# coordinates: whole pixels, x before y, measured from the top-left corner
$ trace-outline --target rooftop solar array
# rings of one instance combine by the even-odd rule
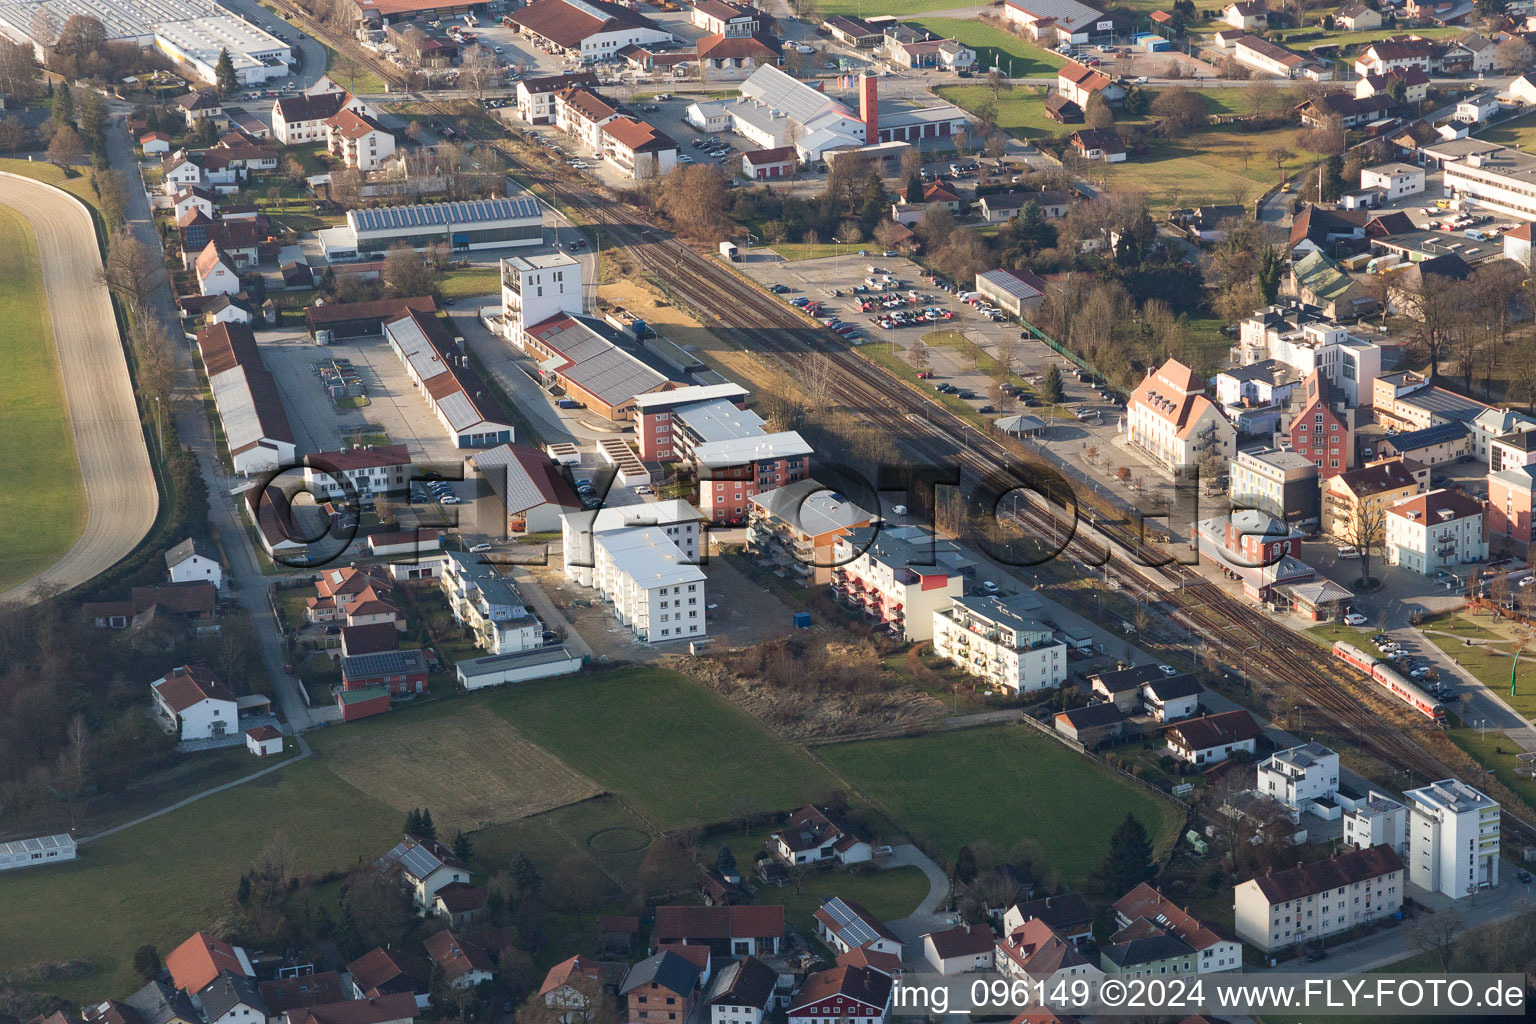
[[[66,834],[59,834],[4,843],[0,843],[0,861],[12,857],[42,853],[52,850],[63,850],[74,846],[74,840]]]
[[[851,948],[875,941],[881,937],[876,931],[839,898],[835,897],[823,904],[822,909],[839,927],[841,940]]]
[[[492,221],[539,219],[542,214],[538,200],[527,198],[502,198],[496,199],[389,207],[348,211],[348,218],[356,231],[382,231],[429,227],[449,227],[484,223]]]

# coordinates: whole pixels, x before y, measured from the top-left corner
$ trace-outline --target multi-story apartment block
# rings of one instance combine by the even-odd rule
[[[694,438],[686,429],[687,411],[692,408],[701,408],[718,401],[727,401],[744,411],[748,389],[733,383],[696,385],[638,396],[635,402],[635,421],[640,458],[647,461],[678,461],[686,459]]]
[[[565,514],[561,519],[562,549],[566,577],[586,587],[596,586],[596,536],[607,532],[645,526],[656,527],[677,547],[685,561],[697,564],[700,556],[701,513],[686,501],[673,499],[626,506],[606,507],[599,510]]]
[[[956,596],[951,606],[933,611],[933,646],[935,655],[949,659],[960,668],[997,689],[1019,694],[1055,688],[1067,680],[1068,662],[1065,644],[1056,638],[1053,630],[1034,617],[1040,606],[1031,596],[1012,597]]]
[[[1294,397],[1293,411],[1284,428],[1284,438],[1294,452],[1314,463],[1319,478],[1324,480],[1349,470],[1354,460],[1353,417],[1321,370],[1313,370]]]
[[[660,526],[636,526],[594,534],[594,584],[612,606],[615,619],[627,626],[641,642],[656,643],[679,639],[698,640],[706,635],[705,575],[694,558],[687,557]]]
[[[1357,849],[1365,849],[1379,845],[1389,846],[1401,855],[1406,854],[1407,824],[1407,812],[1403,804],[1373,790],[1364,800],[1355,800],[1355,806],[1343,815],[1343,839],[1346,844]]]
[[[1134,388],[1127,407],[1126,429],[1131,443],[1165,470],[1173,472],[1189,469],[1210,456],[1224,464],[1235,452],[1236,428],[1205,394],[1206,382],[1187,367],[1175,360],[1169,360]]]
[[[1476,789],[1457,780],[1447,779],[1404,793],[1408,806],[1408,860],[1410,880],[1418,887],[1456,899],[1498,885],[1501,824],[1500,805]]]
[[[564,314],[580,315],[584,309],[582,263],[561,251],[542,255],[509,257],[500,260],[503,333],[508,339],[520,348],[527,348],[526,330]]]
[[[456,621],[472,632],[478,646],[493,654],[504,654],[533,649],[541,646],[542,629],[539,621],[525,605],[514,584],[481,556],[453,551],[444,555],[439,568],[440,584]]]
[[[836,543],[830,585],[838,596],[907,641],[927,640],[933,638],[934,612],[949,607],[964,591],[964,571],[955,557],[958,553],[951,543],[937,541],[921,529],[883,530],[855,529]]]
[[[1194,967],[1197,973],[1216,973],[1240,970],[1242,966],[1241,942],[1221,929],[1205,923],[1143,881],[1114,904],[1115,924],[1123,931],[1142,921],[1186,943],[1195,952]]]
[[[1325,533],[1343,539],[1354,536],[1357,517],[1372,514],[1383,508],[1388,508],[1425,491],[1429,475],[1428,468],[1400,457],[1369,462],[1365,467],[1330,478],[1324,482],[1322,496],[1322,528]]]
[[[1257,771],[1257,791],[1298,810],[1303,810],[1315,800],[1331,798],[1337,793],[1339,782],[1339,758],[1337,753],[1315,742],[1309,742],[1278,751],[1259,765]]]
[[[1487,560],[1489,549],[1486,532],[1483,502],[1458,491],[1436,490],[1405,501],[1388,510],[1384,546],[1388,564],[1400,565],[1426,575]]]
[[[852,530],[870,526],[875,516],[827,489],[815,480],[808,478],[789,485],[755,494],[750,499],[747,539],[748,549],[782,567],[805,583],[823,585],[830,582],[837,539]]]
[[[406,446],[402,444],[354,447],[346,450],[310,454],[304,457],[304,488],[319,501],[352,497],[366,498],[381,494],[400,493],[408,490],[413,472],[413,461]]]
[[[1402,908],[1406,885],[1404,864],[1396,852],[1385,845],[1338,854],[1330,859],[1260,876],[1237,885],[1234,890],[1235,927],[1239,937],[1265,953],[1326,938],[1395,914]]]
[[[1320,520],[1319,470],[1312,460],[1296,452],[1268,447],[1237,452],[1230,465],[1229,478],[1229,494],[1235,506],[1258,510],[1290,524],[1301,524]]]
[[[1270,358],[1291,368],[1299,378],[1318,370],[1341,394],[1349,407],[1371,403],[1374,382],[1381,372],[1382,350],[1380,345],[1358,337],[1326,318],[1320,309],[1294,302],[1288,305],[1275,305],[1259,310],[1240,325],[1239,343],[1231,348],[1230,359],[1234,366],[1247,366]]]

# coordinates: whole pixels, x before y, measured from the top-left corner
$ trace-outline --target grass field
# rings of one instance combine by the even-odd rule
[[[751,716],[672,672],[647,669],[555,680],[517,687],[490,696],[488,704],[523,733],[599,784],[620,795],[662,829],[726,819],[745,809],[770,810],[790,809],[824,796],[838,783],[802,751],[770,732]]]
[[[56,562],[78,539],[87,520],[87,507],[41,275],[36,239],[24,219],[8,208],[0,207],[0,361],[6,369],[7,399],[0,407],[0,472],[11,481],[26,481],[25,487],[11,487],[0,493],[0,550],[7,552],[0,564],[0,592],[27,580]],[[40,517],[34,513],[40,507],[49,511]]]
[[[598,795],[601,787],[571,770],[556,757],[522,736],[510,723],[480,705],[455,702],[404,715],[384,716],[357,727],[325,732],[315,740],[332,770],[343,780],[401,812],[418,807],[430,808],[440,830],[449,835],[460,829],[468,832],[518,819]]]
[[[354,94],[379,94],[387,91],[387,83],[378,75],[365,67],[358,67],[356,77],[349,75],[343,76],[338,74],[336,80]],[[338,53],[326,45],[326,72],[331,73],[338,60]]]
[[[449,270],[443,274],[441,280],[441,291],[445,299],[453,299],[498,294],[500,287],[499,269],[495,267],[472,267]]]
[[[1522,149],[1529,151],[1536,147],[1536,112],[1506,121],[1479,134],[1479,140]]]
[[[1224,127],[1203,130],[1182,140],[1161,142],[1149,154],[1111,165],[1093,164],[1088,172],[1089,179],[1104,182],[1110,189],[1141,192],[1155,210],[1204,202],[1249,202],[1279,179],[1275,162],[1268,154],[1277,147],[1295,154],[1282,163],[1288,174],[1316,160],[1318,155],[1302,153],[1296,143],[1294,129],[1286,128],[1265,132],[1244,132]]]
[[[1511,658],[1516,647],[1505,630],[1493,627],[1487,619],[1475,620],[1460,615],[1452,617],[1440,617],[1426,621],[1422,627],[1427,638],[1496,693],[1527,720],[1536,718],[1536,653],[1527,653],[1522,659],[1517,675],[1517,694],[1510,697]],[[1487,640],[1486,644],[1467,646],[1460,638]],[[1441,631],[1455,635],[1441,635]]]
[[[760,888],[757,903],[784,903],[789,924],[807,934],[814,932],[812,915],[825,899],[835,895],[863,904],[882,920],[892,920],[908,916],[929,892],[926,876],[914,866],[864,874],[834,869],[806,873],[797,892],[793,884]],[[711,856],[719,845],[729,845],[744,875],[751,877],[751,868],[772,829],[763,828],[744,836],[741,832],[708,840],[704,851]]]
[[[1012,78],[1052,77],[1055,70],[1065,65],[1066,59],[1060,55],[1036,46],[997,28],[979,21],[948,18],[926,18],[916,20],[917,24],[941,37],[952,38],[977,52],[976,67],[984,71],[995,66],[1000,68]]]
[[[770,247],[787,261],[800,261],[835,256],[854,254],[863,249],[869,249],[872,243],[781,243]]]
[[[1031,839],[1063,879],[1078,885],[1108,851],[1108,837],[1127,811],[1134,813],[1148,829],[1160,854],[1176,840],[1184,819],[1179,807],[1103,770],[1058,743],[1022,727],[995,727],[915,738],[836,745],[818,749],[821,757],[893,818],[936,847],[938,854],[952,861],[961,846],[984,838],[1003,854],[1020,840]]]
[[[355,791],[314,758],[86,846],[76,863],[0,875],[0,907],[4,907],[4,927],[0,927],[0,975],[37,963],[82,959],[92,962],[95,972],[83,978],[48,983],[49,990],[77,1002],[130,995],[141,984],[131,967],[131,952],[147,941],[165,952],[224,913],[224,900],[274,835],[285,835],[296,874],[350,867],[360,857],[375,857],[398,840],[401,817],[394,809]]]

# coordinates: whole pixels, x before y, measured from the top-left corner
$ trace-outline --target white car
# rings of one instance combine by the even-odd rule
[[[1343,618],[1346,625],[1355,626],[1365,625],[1368,621],[1365,615],[1358,613],[1350,613]]]
[[[1148,84],[1148,76],[1139,76],[1133,79],[1133,84],[1140,85],[1144,85]]]
[[[1160,664],[1158,667],[1160,672],[1167,677],[1177,676],[1179,673],[1177,669],[1170,665],[1164,664]]]
[[[1519,580],[1518,585],[1522,588],[1528,587],[1536,583],[1536,575],[1527,575]]]
[[[472,546],[468,549],[470,553],[481,553],[490,551],[493,546],[489,543],[481,543]]]
[[[980,583],[980,589],[988,594],[996,594],[999,590],[999,586],[993,581],[987,580]]]

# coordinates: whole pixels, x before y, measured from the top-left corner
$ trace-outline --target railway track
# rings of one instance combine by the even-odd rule
[[[734,332],[758,354],[776,363],[792,379],[803,373],[808,356],[822,356],[834,370],[828,385],[836,398],[939,466],[958,464],[995,487],[1021,486],[1020,468],[1053,469],[979,431],[895,375],[851,352],[840,339],[721,265],[716,258],[646,225],[643,212],[584,181],[577,182],[519,160],[527,177],[620,243],[646,271],[685,301]],[[1177,586],[1163,593],[1191,629],[1197,629],[1229,664],[1297,685],[1310,702],[1346,723],[1355,719],[1361,748],[1422,784],[1457,774],[1390,720],[1394,712],[1369,686],[1347,676],[1310,644],[1182,564],[1172,564],[1118,519],[1121,511],[1093,494],[1070,495],[1074,513],[1092,510],[1099,532],[1143,563],[1138,566],[1107,544],[1107,552],[1086,551],[1086,539],[1073,540],[1094,562],[1107,553],[1106,569],[1123,582],[1144,581],[1150,572]],[[335,47],[399,83],[399,71],[345,39]],[[1536,827],[1504,808],[1505,832],[1526,845],[1536,845]],[[447,117],[459,113],[443,102],[412,94],[412,98]],[[1016,513],[1023,524],[1041,531],[1052,528],[1035,514]],[[291,0],[274,0],[281,7],[308,18]],[[495,137],[476,133],[481,142]]]

